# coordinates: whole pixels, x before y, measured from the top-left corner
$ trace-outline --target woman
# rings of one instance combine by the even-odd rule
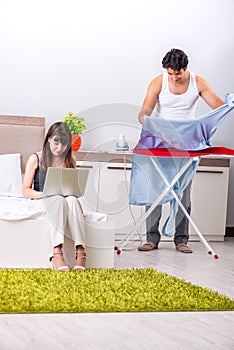
[[[54,269],[64,272],[70,271],[64,260],[62,249],[65,234],[68,234],[71,239],[75,242],[76,250],[76,261],[74,269],[78,271],[84,271],[86,256],[84,248],[85,241],[84,224],[82,210],[79,200],[75,197],[71,196],[65,198],[61,196],[53,196],[45,199],[40,198],[43,190],[46,173],[48,167],[76,168],[76,160],[71,151],[72,136],[69,128],[67,124],[62,122],[56,122],[50,126],[45,138],[43,145],[43,149],[37,153],[32,154],[27,161],[23,183],[23,188],[22,193],[24,197],[33,199],[31,209],[46,208],[47,213],[50,220],[50,226],[52,238],[52,252],[50,260]]]

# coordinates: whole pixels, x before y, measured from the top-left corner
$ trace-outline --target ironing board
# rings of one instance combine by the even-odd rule
[[[208,254],[212,254],[215,259],[218,259],[218,255],[214,251],[204,237],[195,223],[192,218],[188,213],[178,196],[173,189],[173,186],[185,172],[187,170],[194,160],[194,157],[209,156],[211,155],[216,156],[220,156],[234,157],[234,150],[229,148],[221,147],[211,147],[205,150],[197,151],[183,151],[178,149],[172,148],[164,148],[141,150],[134,149],[133,152],[135,154],[139,154],[150,157],[151,160],[154,165],[155,169],[158,173],[161,178],[165,183],[166,187],[150,207],[138,220],[135,225],[130,231],[120,242],[115,248],[115,249],[119,255],[123,248],[130,240],[132,236],[136,233],[138,229],[147,218],[160,203],[165,196],[166,196],[168,192],[171,192],[184,214],[188,219],[190,223],[193,227],[195,231],[198,235],[200,240],[203,244],[207,250]],[[157,162],[157,157],[171,157],[186,158],[187,160],[183,167],[178,171],[177,175],[173,178],[170,184],[162,171],[162,170]]]
[[[181,198],[175,189],[180,185],[181,178],[185,177],[186,181],[181,186],[182,193],[187,185],[192,179],[196,172],[200,157],[215,155],[230,157],[234,157],[234,150],[226,147],[212,147],[210,140],[219,125],[234,107],[234,95],[227,94],[225,97],[226,104],[194,120],[169,120],[145,117],[139,142],[133,151],[133,165],[132,176],[134,170],[141,171],[140,175],[135,182],[136,191],[130,200],[130,204],[145,205],[150,205],[149,209],[138,220],[135,225],[114,249],[120,254],[122,249],[136,232],[141,225],[159,204],[165,203],[173,198],[174,203],[179,206],[198,235],[200,240],[204,245],[208,253],[213,255],[216,260],[218,256],[213,250],[200,231],[182,203]],[[159,194],[152,199],[151,190],[147,192],[146,187],[141,185],[141,182],[156,182],[152,176],[152,172],[154,177],[162,181],[164,186]],[[173,169],[174,174],[169,180],[167,172],[172,170],[171,161],[178,159],[183,160],[179,169]],[[143,173],[150,169],[149,163],[151,167],[151,174],[148,179]],[[142,169],[134,164],[138,161],[143,164]],[[163,169],[162,164],[169,164],[169,168]],[[131,177],[131,187],[133,182]]]

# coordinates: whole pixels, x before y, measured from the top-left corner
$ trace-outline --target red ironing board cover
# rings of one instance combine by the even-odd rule
[[[230,149],[225,147],[218,146],[216,147],[211,147],[201,150],[190,151],[175,149],[177,148],[157,148],[139,149],[135,149],[134,148],[133,153],[138,154],[149,156],[164,157],[182,157],[180,158],[187,157],[193,157],[202,156],[215,155],[219,156],[221,155],[230,157],[230,156],[234,157],[234,149]]]

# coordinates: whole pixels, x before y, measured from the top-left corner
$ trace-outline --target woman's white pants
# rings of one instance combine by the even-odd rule
[[[51,236],[51,242],[52,244],[51,251],[53,251],[53,248],[59,245],[64,244],[64,240],[65,236],[69,238],[75,242],[75,246],[80,245],[85,246],[85,230],[83,214],[81,206],[79,201],[76,197],[72,196],[65,197],[57,195],[50,197],[31,201],[31,210],[40,209],[45,210],[47,214],[49,221]]]

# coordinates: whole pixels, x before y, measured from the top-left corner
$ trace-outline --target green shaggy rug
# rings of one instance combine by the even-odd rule
[[[66,273],[50,270],[14,270],[0,269],[0,313],[51,313],[84,312],[146,312],[169,311],[188,311],[211,310],[234,310],[234,301],[227,297],[168,275],[164,273],[158,272],[151,268],[143,269],[120,270],[112,269],[88,270],[84,272],[78,272],[74,271]]]

